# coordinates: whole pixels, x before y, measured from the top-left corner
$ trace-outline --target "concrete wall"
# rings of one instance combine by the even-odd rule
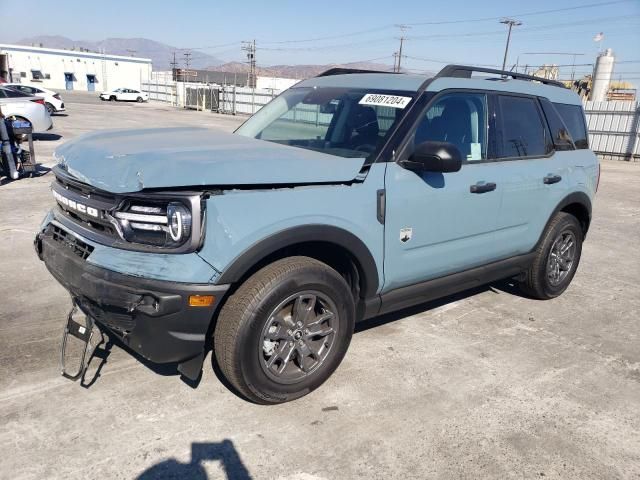
[[[96,79],[94,86],[96,92],[123,87],[140,89],[142,82],[146,82],[150,78],[152,67],[150,59],[126,57],[104,54],[11,45],[0,44],[0,53],[7,55],[9,68],[12,73],[13,80],[25,83],[37,83],[46,88],[57,89],[66,89],[65,73],[72,73],[72,90],[90,91],[87,75],[92,75]],[[34,79],[34,70],[43,73],[44,79]]]

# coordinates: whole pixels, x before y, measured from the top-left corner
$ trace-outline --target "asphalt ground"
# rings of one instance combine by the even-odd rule
[[[144,364],[116,346],[92,360],[86,387],[60,377],[57,355],[70,299],[33,253],[32,239],[41,219],[52,204],[50,191],[52,152],[56,146],[80,133],[99,129],[188,125],[233,130],[243,118],[180,110],[160,104],[124,104],[98,101],[97,94],[63,93],[68,112],[54,118],[55,128],[36,141],[36,152],[43,165],[39,177],[0,184],[0,479],[170,478],[238,478],[306,480],[356,478],[475,478],[640,479],[640,341],[638,323],[640,308],[640,163],[604,162],[591,228],[577,275],[564,296],[545,302],[524,298],[505,281],[360,324],[342,366],[319,390],[295,402],[269,407],[252,405],[230,393],[216,376],[207,357],[202,381],[193,389],[170,370]]]

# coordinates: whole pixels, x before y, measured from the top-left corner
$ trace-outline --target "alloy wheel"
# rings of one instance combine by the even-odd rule
[[[338,311],[333,301],[324,294],[317,291],[305,291],[290,296],[278,305],[269,316],[261,334],[260,351],[261,365],[266,374],[275,382],[290,384],[303,380],[313,373],[325,362],[334,343],[339,327]]]
[[[547,277],[551,285],[555,287],[561,284],[567,277],[570,273],[573,266],[576,254],[577,242],[574,234],[570,230],[565,230],[557,236],[552,245],[547,262]]]

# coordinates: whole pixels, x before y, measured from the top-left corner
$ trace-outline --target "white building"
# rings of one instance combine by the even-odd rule
[[[256,83],[256,88],[261,89],[268,89],[280,91],[284,91],[297,83],[301,80],[295,79],[275,77],[257,76]]]
[[[40,83],[44,88],[89,91],[104,91],[122,87],[127,88],[140,89],[142,82],[148,82],[151,75],[152,65],[151,59],[87,52],[14,45],[0,44],[0,76],[9,81],[28,83]]]

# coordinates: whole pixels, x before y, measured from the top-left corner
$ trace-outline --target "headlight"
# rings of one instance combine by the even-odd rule
[[[179,244],[189,237],[191,232],[191,225],[192,221],[190,212],[181,204],[173,202],[167,206],[167,221],[168,219],[167,231],[168,235],[172,241]]]
[[[157,247],[174,251],[192,251],[200,244],[203,218],[199,197],[189,197],[179,201],[171,201],[153,198],[131,199],[124,201],[114,213],[112,222],[116,227],[120,235],[127,243]]]

